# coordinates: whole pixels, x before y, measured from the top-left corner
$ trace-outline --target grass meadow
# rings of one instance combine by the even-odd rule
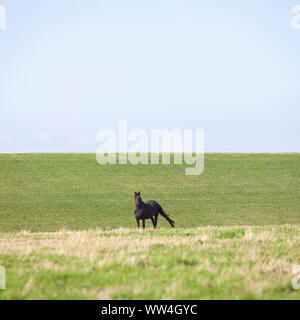
[[[94,154],[0,154],[0,264],[6,268],[6,290],[0,290],[0,299],[300,299],[300,290],[294,290],[291,285],[293,265],[300,264],[300,154],[205,154],[205,172],[199,176],[185,176],[185,165],[99,165]],[[163,217],[159,217],[157,230],[153,231],[151,222],[146,221],[146,230],[137,230],[134,215],[133,191],[141,191],[143,200],[156,199],[176,223],[176,228],[172,229]]]

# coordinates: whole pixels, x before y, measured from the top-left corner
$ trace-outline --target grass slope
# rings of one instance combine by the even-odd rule
[[[96,161],[95,154],[0,154],[0,231],[10,232],[23,230],[40,231],[55,231],[65,228],[69,230],[81,230],[98,227],[104,229],[135,226],[133,192],[141,191],[144,200],[151,199],[157,200],[176,222],[178,227],[188,228],[203,225],[254,225],[300,223],[299,191],[300,187],[300,154],[205,154],[205,172],[199,176],[186,176],[184,172],[186,165],[112,165],[100,166]],[[158,227],[168,227],[167,222],[161,217],[158,222]]]
[[[6,290],[0,290],[0,299],[181,299],[300,299],[300,290],[294,290],[291,285],[293,265],[300,264],[299,254],[300,248],[300,226],[283,225],[285,226],[242,227],[206,227],[187,229],[163,229],[157,230],[115,229],[111,231],[92,230],[88,231],[63,231],[52,233],[40,233],[18,232],[0,234],[0,261],[6,267],[7,275]]]

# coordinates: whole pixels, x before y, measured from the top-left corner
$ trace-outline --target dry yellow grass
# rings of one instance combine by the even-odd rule
[[[53,299],[68,298],[90,298],[94,299],[125,298],[191,299],[212,298],[274,298],[278,299],[299,298],[299,292],[291,288],[292,268],[295,264],[299,264],[300,240],[300,226],[283,225],[283,226],[253,227],[249,226],[227,227],[207,227],[184,229],[148,231],[127,229],[76,231],[63,230],[52,233],[31,233],[26,231],[14,233],[0,233],[0,263],[7,268],[7,289],[1,293],[0,298],[49,298]],[[45,287],[48,280],[51,284]]]

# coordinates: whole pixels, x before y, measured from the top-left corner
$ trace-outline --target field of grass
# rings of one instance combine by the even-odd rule
[[[294,154],[205,154],[205,172],[199,176],[188,176],[184,175],[186,165],[110,165],[102,166],[97,163],[95,154],[0,154],[0,232],[28,230],[33,231],[58,231],[62,228],[70,230],[84,230],[92,228],[110,229],[122,227],[135,228],[133,191],[140,191],[144,200],[152,199],[157,200],[176,222],[178,227],[183,228],[210,225],[250,225],[291,224],[300,223],[300,154]],[[161,217],[158,222],[158,227],[169,227],[168,223]]]
[[[93,230],[87,231],[63,231],[52,233],[30,233],[26,232],[2,233],[0,239],[0,258],[7,271],[7,290],[0,290],[0,299],[300,299],[300,290],[294,290],[291,285],[292,267],[296,264],[300,264],[300,226],[285,225],[268,227],[206,227],[186,229],[167,229],[139,231],[135,229],[117,229],[110,231]]]
[[[0,299],[214,299],[300,299],[300,290],[291,289],[292,267],[300,263],[300,154],[205,154],[205,172],[199,176],[185,176],[185,165],[99,165],[94,154],[0,154],[0,264],[6,268],[6,290],[0,290]],[[161,216],[158,221],[158,229],[154,231],[150,221],[146,223],[147,230],[137,230],[134,215],[134,191],[140,191],[144,200],[156,199],[177,224],[173,230]]]

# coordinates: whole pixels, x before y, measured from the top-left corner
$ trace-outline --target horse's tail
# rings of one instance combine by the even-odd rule
[[[174,221],[171,219],[169,217],[163,210],[160,206],[160,208],[159,213],[168,221],[173,228],[175,227],[175,221]]]

